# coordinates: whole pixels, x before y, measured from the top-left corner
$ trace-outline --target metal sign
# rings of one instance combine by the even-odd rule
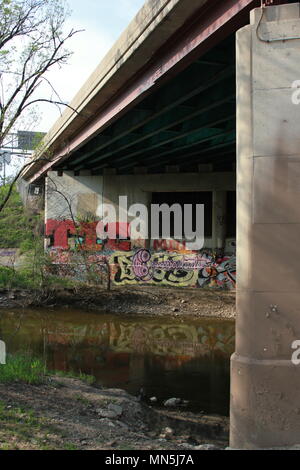
[[[38,185],[30,184],[29,187],[29,191],[30,195],[35,196],[41,196],[43,193],[43,187]]]
[[[19,149],[28,150],[34,150],[38,145],[46,134],[47,133],[38,132],[20,131],[19,130],[17,134],[18,140],[18,147]]]
[[[9,165],[11,162],[11,153],[7,151],[1,150],[0,151],[0,157],[1,167],[3,163]]]

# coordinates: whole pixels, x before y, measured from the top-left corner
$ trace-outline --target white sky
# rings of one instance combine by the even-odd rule
[[[67,44],[69,50],[74,52],[67,65],[65,65],[59,70],[53,71],[48,77],[58,93],[61,99],[65,102],[70,102],[71,100],[111,47],[128,24],[145,2],[145,0],[67,0],[72,12],[67,24],[67,29],[84,29],[85,31],[79,33],[69,40]],[[41,119],[35,126],[35,131],[47,132],[58,118],[60,115],[56,106],[50,104],[40,105]]]

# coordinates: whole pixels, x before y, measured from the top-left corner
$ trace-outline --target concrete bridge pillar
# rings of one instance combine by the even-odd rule
[[[300,366],[292,363],[292,343],[300,338],[300,107],[300,58],[300,3],[254,9],[251,14],[251,24],[237,32],[237,155],[237,190],[238,212],[237,255],[237,324],[236,351],[232,358],[231,393],[231,447],[250,449],[300,445]]]

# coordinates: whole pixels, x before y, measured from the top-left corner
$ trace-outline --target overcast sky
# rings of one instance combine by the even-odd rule
[[[68,28],[82,29],[86,30],[79,33],[68,42],[68,49],[71,49],[74,53],[69,62],[69,64],[51,74],[51,81],[63,101],[69,102],[74,96],[108,51],[128,24],[145,2],[145,0],[67,0],[72,13],[67,25]],[[56,107],[51,105],[41,105],[42,117],[35,130],[47,132],[60,115]]]

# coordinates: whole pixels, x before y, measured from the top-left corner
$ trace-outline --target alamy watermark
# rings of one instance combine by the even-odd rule
[[[300,80],[295,80],[292,84],[292,88],[294,89],[291,99],[292,99],[292,103],[295,105],[299,105],[300,103]]]
[[[4,341],[0,340],[0,365],[5,365],[6,363],[6,345]]]
[[[204,245],[204,204],[184,204],[183,207],[179,204],[174,204],[170,206],[167,204],[151,204],[150,215],[147,205],[135,203],[128,208],[128,200],[127,196],[119,196],[118,213],[115,206],[111,204],[103,204],[102,207],[101,221],[97,224],[96,233],[98,238],[104,240],[108,238],[116,239],[117,224],[125,224],[129,226],[129,232],[131,240],[148,240],[149,238],[153,240],[173,238],[177,240],[185,240],[187,250],[201,250]],[[127,239],[127,233],[119,233],[119,239]],[[171,220],[172,216],[174,230],[171,238]]]

